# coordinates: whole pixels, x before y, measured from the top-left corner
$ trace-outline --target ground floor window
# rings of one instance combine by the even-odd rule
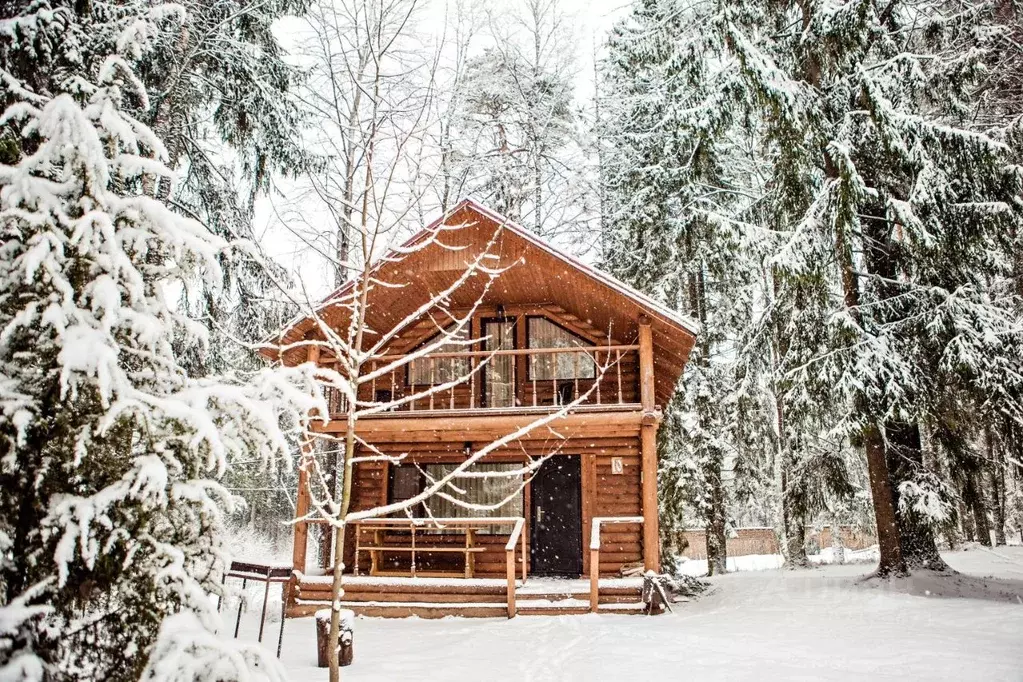
[[[436,494],[414,508],[411,513],[416,517],[474,518],[517,517],[523,516],[523,475],[517,472],[524,468],[520,463],[494,463],[473,465],[463,474],[451,480],[444,490],[449,496],[458,500],[461,504]],[[409,499],[421,493],[433,481],[441,480],[457,468],[457,464],[404,464],[391,466],[390,487],[390,499],[391,503]],[[509,529],[502,527],[495,527],[477,531],[481,533],[507,533]],[[507,499],[506,503],[495,509],[482,508],[498,504]],[[399,512],[394,516],[405,516],[405,512]]]

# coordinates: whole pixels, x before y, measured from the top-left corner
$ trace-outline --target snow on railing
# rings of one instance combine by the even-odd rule
[[[645,519],[641,516],[623,516],[621,517],[594,517],[592,520],[590,540],[590,612],[597,612],[599,604],[599,556],[601,543],[600,536],[601,526],[605,524],[643,524]]]
[[[511,533],[508,541],[505,546],[506,556],[507,588],[507,601],[508,617],[513,618],[516,614],[515,558],[514,558],[516,543],[521,539],[522,561],[522,580],[524,585],[527,577],[526,537],[523,532],[524,518],[518,518]]]

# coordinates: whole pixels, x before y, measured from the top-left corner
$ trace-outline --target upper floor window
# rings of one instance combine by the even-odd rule
[[[529,354],[529,367],[530,377],[537,380],[568,379],[594,379],[596,375],[596,367],[592,356],[588,353]],[[529,349],[549,348],[585,348],[593,345],[546,318],[538,317],[530,317],[527,324]]]
[[[446,383],[467,376],[471,370],[470,359],[465,357],[455,358],[450,357],[432,358],[428,355],[410,362],[408,384],[413,385],[434,385]],[[471,347],[459,342],[470,338],[470,332],[468,322],[458,332],[451,336],[449,341],[441,344],[430,353],[460,353],[470,351]],[[436,335],[429,340],[423,343],[419,347],[435,343],[440,335]],[[454,331],[455,325],[451,325],[444,331],[449,334]]]

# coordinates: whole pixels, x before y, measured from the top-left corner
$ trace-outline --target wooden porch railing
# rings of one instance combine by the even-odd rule
[[[398,362],[396,367],[372,379],[363,385],[360,402],[368,407],[374,403],[397,403],[392,411],[402,412],[511,407],[522,408],[556,406],[570,401],[594,387],[585,404],[611,406],[637,403],[639,399],[638,374],[639,344],[555,348],[536,348],[432,353],[406,362]],[[511,370],[515,405],[494,405],[494,396],[487,396],[483,388],[484,362],[493,363],[497,358],[508,357],[526,357],[525,374],[521,375],[518,363],[513,362]],[[386,366],[410,357],[406,355],[384,355],[366,362],[361,371],[365,377]],[[328,403],[333,414],[346,412],[347,400],[336,390],[328,389]],[[411,382],[414,363],[425,376],[426,383]],[[455,381],[451,387],[438,391],[433,387]],[[590,373],[591,365],[593,377],[579,376]],[[401,402],[415,394],[419,397]]]
[[[592,519],[590,543],[590,612],[597,612],[599,604],[599,559],[601,542],[600,537],[601,526],[605,524],[643,524],[645,519],[641,516],[624,516],[622,517],[596,517]]]
[[[528,563],[526,551],[526,535],[522,532],[525,519],[520,517],[516,521],[508,541],[505,546],[506,556],[507,590],[507,601],[508,617],[513,618],[516,614],[515,553],[516,544],[521,538],[522,567],[522,580],[524,584],[527,578],[527,567]]]

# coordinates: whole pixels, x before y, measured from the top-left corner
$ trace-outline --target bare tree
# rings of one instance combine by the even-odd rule
[[[344,424],[343,431],[311,431],[304,440],[299,484],[308,486],[310,506],[297,521],[317,521],[329,530],[322,547],[332,566],[329,679],[339,680],[338,651],[346,527],[354,521],[411,511],[434,495],[460,507],[486,512],[500,508],[519,492],[543,458],[530,459],[518,470],[497,473],[474,470],[487,455],[551,424],[589,398],[592,388],[522,427],[467,454],[466,459],[444,475],[429,477],[421,493],[407,500],[366,510],[352,511],[353,465],[368,460],[401,461],[358,437],[357,425],[364,417],[430,400],[461,385],[475,382],[494,354],[472,349],[484,339],[466,339],[469,322],[505,268],[495,266],[494,246],[503,234],[500,225],[481,252],[465,255],[463,265],[439,291],[430,292],[416,309],[384,330],[369,324],[375,293],[407,285],[384,276],[386,267],[430,248],[447,249],[456,259],[461,250],[444,242],[452,226],[440,224],[412,246],[393,247],[436,203],[436,180],[450,170],[435,144],[445,108],[435,97],[443,45],[426,46],[413,32],[419,3],[415,0],[318,0],[311,11],[306,41],[311,76],[303,99],[317,121],[309,135],[324,148],[325,165],[307,175],[297,199],[282,214],[286,226],[331,265],[339,287],[323,306],[313,303],[311,295],[293,296],[304,318],[314,322],[315,335],[279,350],[306,349],[310,358],[331,366],[322,371],[324,389],[339,397],[327,418]],[[456,365],[441,383],[384,398],[370,389],[378,379],[394,375],[443,350],[462,349],[473,358],[467,365]],[[521,484],[502,499],[483,508],[467,499],[457,480],[483,475],[521,479]],[[437,335],[411,352],[395,356],[391,345],[422,319],[433,319]],[[455,29],[455,82],[473,30],[470,23]],[[450,299],[470,282],[475,298],[467,311],[452,311]],[[447,206],[459,188],[454,184],[445,188],[441,204]],[[599,380],[605,370],[592,355]]]

